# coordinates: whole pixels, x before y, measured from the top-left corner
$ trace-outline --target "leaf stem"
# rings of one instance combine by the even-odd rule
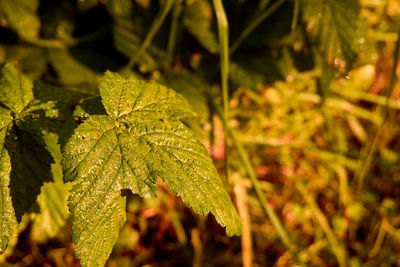
[[[294,6],[293,17],[291,25],[291,31],[293,32],[295,29],[297,25],[299,19],[300,7],[300,0],[294,0]]]
[[[288,248],[288,249],[292,254],[292,242],[290,237],[287,231],[273,209],[268,204],[267,206],[267,201],[262,191],[260,183],[255,173],[251,163],[248,155],[242,144],[236,134],[234,130],[228,127],[229,135],[231,136],[233,143],[237,150],[239,154],[240,159],[246,172],[250,178],[252,183],[261,207],[270,220],[277,232],[284,245]]]
[[[68,47],[68,45],[68,44],[59,39],[46,39],[36,38],[34,39],[25,39],[24,41],[32,45],[34,45],[42,48],[51,49],[62,49]],[[69,44],[69,45],[73,45],[76,43],[72,42],[74,43]]]
[[[223,101],[223,119],[224,125],[225,147],[225,168],[226,176],[229,177],[228,172],[229,155],[228,150],[228,134],[229,110],[229,93],[228,84],[229,62],[229,40],[228,23],[225,11],[221,0],[213,0],[213,3],[217,19],[219,40],[220,54],[221,76],[221,81]]]
[[[294,259],[301,264],[302,264],[301,260],[298,258],[297,253],[294,248],[294,244],[288,232],[279,218],[273,209],[273,208],[267,205],[267,200],[264,195],[261,188],[260,182],[253,168],[248,155],[246,151],[238,137],[234,129],[230,128],[226,123],[224,123],[235,147],[239,155],[242,164],[245,170],[251,181],[260,205],[263,211],[271,222],[283,244],[288,250]],[[222,112],[221,111],[214,101],[210,101],[214,109],[218,116],[223,120]]]
[[[338,262],[339,266],[343,267],[346,266],[347,258],[348,258],[347,253],[343,246],[336,237],[334,233],[329,224],[327,219],[323,213],[319,208],[312,196],[308,193],[304,185],[300,182],[296,182],[296,187],[300,193],[301,193],[307,204],[310,208],[319,225],[320,225],[326,236],[330,245],[332,251],[336,258]]]
[[[362,190],[364,183],[365,177],[369,170],[375,153],[378,147],[378,143],[380,139],[383,132],[385,122],[388,116],[389,110],[389,106],[390,100],[395,83],[397,78],[396,74],[396,70],[398,63],[399,59],[400,45],[400,26],[399,28],[394,52],[393,61],[393,65],[391,69],[390,80],[388,89],[386,93],[386,97],[385,104],[382,114],[382,119],[379,125],[375,135],[372,137],[372,141],[370,142],[370,146],[366,147],[366,151],[367,155],[364,161],[361,162],[362,165],[357,175],[358,179],[357,191],[359,194]]]
[[[182,9],[182,8],[181,4],[177,1],[174,6],[174,8],[172,14],[172,21],[169,36],[167,48],[167,60],[166,69],[170,68],[170,65],[172,61],[176,45],[176,42],[179,25],[179,17],[181,13]]]

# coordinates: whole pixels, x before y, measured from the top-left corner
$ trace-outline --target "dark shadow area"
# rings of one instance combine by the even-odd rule
[[[6,138],[6,146],[10,156],[12,169],[11,168],[10,181],[10,192],[15,213],[18,221],[20,221],[24,213],[31,209],[37,198],[44,182],[52,181],[51,164],[54,163],[54,159],[45,147],[45,144],[41,135],[37,134],[39,132],[33,132],[33,128],[38,128],[38,125],[23,125],[17,126],[15,123],[10,133]]]

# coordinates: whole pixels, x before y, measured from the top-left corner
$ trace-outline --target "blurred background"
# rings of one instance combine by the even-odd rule
[[[165,84],[182,94],[198,114],[198,121],[187,122],[207,147],[238,210],[243,226],[242,236],[229,238],[211,215],[207,217],[197,216],[161,182],[158,187],[158,199],[146,200],[128,193],[127,220],[106,266],[400,266],[400,87],[395,75],[400,74],[398,33],[400,26],[400,2],[396,0],[222,0],[229,26],[229,51],[220,44],[215,10],[216,0],[0,0],[0,63],[11,61],[28,77],[98,96],[97,86],[105,70],[129,73],[141,79],[152,80]],[[66,203],[71,185],[62,183],[61,157],[59,149],[50,151],[56,160],[52,167],[54,182],[44,184],[38,199],[39,210],[23,217],[18,235],[0,257],[0,266],[80,266],[74,255],[74,245],[71,241],[71,218]],[[224,135],[224,118],[221,114],[222,106],[220,56],[229,52],[229,73],[223,68],[223,74],[228,74],[229,102],[228,135]],[[56,147],[57,137],[47,133],[46,140],[49,148]]]

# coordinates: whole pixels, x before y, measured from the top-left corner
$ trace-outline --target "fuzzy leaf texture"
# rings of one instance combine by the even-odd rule
[[[221,181],[205,148],[188,127],[183,124],[180,119],[193,117],[193,113],[185,99],[174,91],[161,85],[137,80],[132,77],[106,72],[100,87],[100,93],[107,115],[92,115],[75,129],[74,133],[65,146],[63,152],[64,179],[75,182],[69,200],[70,209],[74,216],[73,223],[73,240],[77,246],[76,252],[83,266],[94,266],[103,265],[108,258],[117,239],[119,231],[125,220],[125,198],[121,196],[121,189],[129,189],[143,197],[155,197],[157,177],[161,178],[189,206],[196,212],[202,215],[212,212],[220,224],[225,227],[228,235],[239,235],[241,231],[241,224],[237,213]]]

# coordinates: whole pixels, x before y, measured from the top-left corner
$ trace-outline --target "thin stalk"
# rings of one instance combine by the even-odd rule
[[[365,177],[369,170],[375,153],[378,147],[379,141],[383,132],[385,122],[389,112],[389,104],[393,89],[397,78],[396,74],[396,70],[399,59],[400,45],[400,26],[398,31],[394,54],[393,58],[394,60],[391,72],[389,85],[386,96],[385,106],[382,113],[382,118],[381,122],[378,127],[377,131],[370,143],[371,144],[367,149],[367,155],[365,161],[364,161],[358,175],[358,182],[357,191],[360,193],[363,187]]]
[[[293,252],[292,245],[293,243],[287,231],[273,209],[268,205],[267,206],[267,201],[262,191],[260,183],[256,175],[251,163],[248,155],[242,144],[236,134],[234,130],[230,128],[228,128],[229,133],[232,139],[233,143],[237,150],[239,154],[240,159],[246,172],[250,178],[252,183],[261,207],[270,220],[277,232],[282,242],[287,248],[292,254]]]
[[[68,47],[68,45],[73,45],[76,43],[74,42],[73,42],[70,44],[58,39],[44,39],[36,38],[38,39],[34,39],[24,40],[28,43],[42,48],[55,49],[60,49]]]
[[[229,40],[228,23],[225,11],[221,0],[213,0],[213,3],[216,15],[218,28],[219,42],[220,54],[221,76],[221,82],[223,101],[223,119],[224,125],[225,147],[225,170],[227,178],[229,177],[228,170],[229,163],[228,138],[228,134],[229,108],[228,82],[229,66]]]
[[[348,257],[347,252],[339,241],[338,241],[325,216],[319,208],[312,196],[308,193],[305,187],[301,182],[297,182],[296,187],[300,193],[301,193],[307,204],[310,208],[317,221],[321,227],[325,234],[330,245],[332,251],[336,258],[338,262],[339,266],[343,267],[346,266],[347,259]]]
[[[238,48],[241,44],[257,27],[275,11],[279,6],[283,4],[286,0],[278,0],[266,10],[259,16],[248,25],[235,42],[231,45],[230,50],[230,55],[232,55]]]
[[[275,212],[271,207],[267,205],[267,201],[262,191],[260,182],[253,168],[248,155],[245,149],[234,130],[226,125],[228,133],[231,138],[234,145],[239,155],[242,164],[245,170],[251,181],[260,205],[263,211],[270,220],[273,226],[277,232],[279,237],[284,245],[288,250],[296,261],[301,262],[294,250],[294,244],[288,232],[285,228],[283,224]],[[211,99],[210,103],[218,116],[223,120],[223,116],[221,111],[215,102]],[[227,123],[224,124],[227,125]]]
[[[151,42],[155,35],[159,30],[170,11],[172,7],[176,0],[166,0],[166,1],[162,9],[156,17],[151,26],[151,27],[146,36],[137,53],[131,57],[126,67],[127,68],[129,69],[133,67],[142,54],[144,53],[151,43]]]
[[[300,9],[300,0],[294,0],[294,6],[293,17],[291,27],[291,31],[294,31],[297,25],[299,17]]]
[[[234,189],[238,211],[242,223],[243,229],[241,237],[242,257],[242,267],[251,267],[253,260],[253,246],[251,224],[251,217],[249,211],[247,195],[247,190],[239,174],[235,174],[237,175],[232,175],[234,179]]]
[[[271,0],[260,0],[258,7],[259,10],[261,11],[265,9],[268,5],[270,1]]]
[[[77,43],[81,44],[89,42],[94,40],[107,32],[108,29],[107,26],[104,26],[99,29],[93,32],[78,38],[77,39]]]
[[[376,240],[373,247],[369,253],[368,256],[369,259],[373,258],[377,256],[381,250],[384,243],[385,235],[386,237],[386,232],[384,228],[384,219],[383,219],[379,228],[379,229]]]
[[[177,1],[174,6],[174,8],[172,14],[172,21],[169,36],[167,48],[167,57],[168,61],[166,66],[169,68],[173,57],[176,45],[176,42],[179,25],[179,17],[181,13],[182,9],[182,8],[181,4]]]

